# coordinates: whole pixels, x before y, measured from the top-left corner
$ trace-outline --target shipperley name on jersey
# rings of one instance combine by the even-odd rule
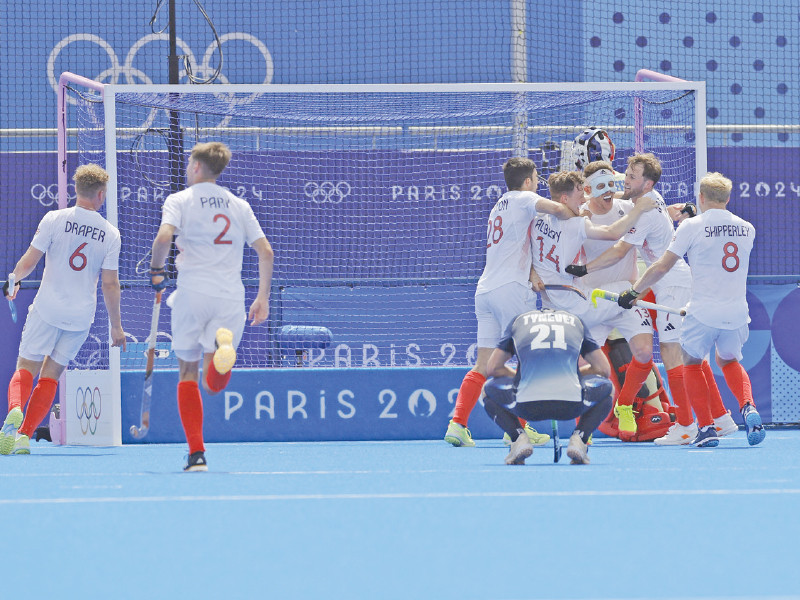
[[[714,226],[705,226],[705,237],[750,237],[750,227],[738,225],[718,225]]]
[[[89,225],[81,224],[68,220],[65,224],[65,233],[72,233],[76,235],[90,238],[104,243],[105,232],[103,229]]]

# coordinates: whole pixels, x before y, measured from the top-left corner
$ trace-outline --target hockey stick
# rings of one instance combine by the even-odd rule
[[[9,299],[8,302],[12,320],[15,323],[17,323],[17,312],[16,307],[13,300]],[[8,275],[8,288],[9,294],[13,294],[14,288],[16,284],[14,272]]]
[[[555,419],[551,420],[553,432],[554,454],[554,463],[559,463],[562,453],[562,448],[560,439],[558,431],[558,423]]]
[[[644,308],[656,310],[662,312],[684,316],[688,313],[685,308],[676,309],[659,304],[636,299],[635,302],[636,306]],[[596,301],[598,297],[615,303],[621,295],[616,293],[600,289],[594,289],[591,294],[591,301],[594,306],[598,306]]]
[[[139,427],[132,425],[130,429],[130,433],[134,438],[141,439],[148,433],[150,420],[150,409],[152,398],[153,377],[155,353],[156,341],[162,294],[163,290],[158,290],[156,294],[153,306],[152,312],[150,332],[148,339],[146,370],[142,396],[142,400]]]
[[[587,299],[585,293],[581,290],[573,286],[560,284],[545,284],[544,286],[545,290],[570,291],[580,295],[583,299]]]

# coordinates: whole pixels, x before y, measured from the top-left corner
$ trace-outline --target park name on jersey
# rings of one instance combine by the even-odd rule
[[[739,225],[718,225],[714,226],[705,226],[705,237],[750,237],[750,227]]]
[[[200,197],[201,208],[228,208],[230,204],[230,199],[222,197]]]
[[[82,224],[68,220],[65,224],[65,233],[72,233],[79,236],[87,237],[104,243],[105,231],[101,228],[95,227],[90,225]]]

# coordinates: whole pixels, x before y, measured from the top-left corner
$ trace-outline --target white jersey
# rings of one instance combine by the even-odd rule
[[[477,284],[476,295],[491,291],[503,285],[514,282],[527,286],[529,281],[531,262],[530,254],[531,224],[537,213],[535,204],[542,197],[533,192],[516,190],[506,192],[497,202],[491,211],[488,219],[486,263],[482,274]]]
[[[589,223],[586,217],[575,217],[565,220],[561,220],[551,215],[545,214],[537,217],[533,223],[530,242],[532,262],[534,269],[545,284],[557,284],[574,285],[574,278],[563,270],[566,266],[575,262],[576,258],[580,256],[583,244],[587,238],[586,230]]]
[[[638,248],[643,261],[649,266],[663,255],[671,244],[675,231],[672,220],[669,216],[663,199],[658,192],[650,192],[658,202],[656,208],[641,215],[635,225],[623,236],[622,240]],[[653,290],[657,297],[659,291],[671,287],[691,287],[692,283],[689,267],[682,258],[653,286]]]
[[[725,209],[712,209],[692,218],[684,220],[679,226],[669,250],[679,256],[688,255],[693,285],[688,310],[699,321],[707,326],[722,329],[736,329],[749,322],[746,288],[750,254],[754,244],[755,228],[751,224]]]
[[[626,281],[632,284],[638,277],[638,269],[636,263],[636,250],[632,248],[620,261],[613,265],[589,273],[580,279],[581,284],[585,289],[605,288],[610,282]],[[601,226],[610,225],[626,215],[634,208],[631,201],[614,198],[611,209],[606,214],[592,214],[589,218],[593,225]],[[616,243],[616,240],[600,240],[586,239],[583,245],[584,258],[581,262],[585,264],[598,257],[605,251]],[[588,203],[582,206],[582,210],[590,210]]]
[[[177,235],[176,243],[179,253],[176,262],[178,273],[177,288],[199,292],[214,297],[244,300],[244,288],[241,278],[244,244],[252,245],[256,240],[265,236],[249,204],[226,189],[211,182],[202,182],[167,197],[163,205],[162,224],[175,226]]]
[[[96,211],[75,206],[48,212],[42,219],[31,243],[33,247],[45,253],[45,265],[41,285],[33,303],[42,320],[57,328],[70,331],[88,330],[94,320],[97,298],[97,284],[101,270],[117,271],[120,251],[120,235],[117,229]]]

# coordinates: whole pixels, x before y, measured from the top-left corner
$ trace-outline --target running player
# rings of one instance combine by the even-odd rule
[[[532,222],[539,212],[552,214],[564,220],[575,215],[564,205],[548,200],[535,193],[538,180],[535,164],[529,158],[511,157],[503,166],[504,177],[508,190],[496,203],[489,215],[486,246],[486,263],[475,292],[475,310],[478,324],[476,365],[465,376],[459,389],[453,418],[449,423],[444,440],[455,446],[476,446],[467,427],[469,417],[480,396],[486,378],[488,359],[507,325],[517,315],[536,308],[536,296],[529,283],[531,268],[530,246]],[[549,437],[528,427],[527,431],[536,445],[547,444]]]
[[[566,311],[545,309],[530,311],[515,318],[491,355],[488,365],[489,373],[492,377],[485,385],[485,409],[489,415],[513,440],[505,464],[521,466],[534,450],[524,430],[519,426],[518,418],[536,421],[548,419],[565,420],[579,418],[576,428],[571,435],[567,449],[572,464],[589,464],[587,443],[590,436],[611,409],[613,386],[609,380],[610,368],[608,361],[580,318]],[[507,375],[506,363],[514,355],[518,357],[519,367],[515,374]],[[578,356],[583,357],[588,364],[578,368]]]
[[[17,283],[31,273],[42,257],[46,256],[41,285],[29,310],[20,343],[17,368],[11,379],[8,390],[8,413],[0,434],[0,454],[30,454],[30,437],[48,413],[56,394],[58,379],[71,360],[76,356],[87,337],[94,318],[97,300],[97,282],[100,277],[104,301],[109,316],[111,345],[125,347],[125,336],[121,323],[118,265],[120,246],[119,231],[98,213],[106,198],[108,175],[99,165],[87,164],[77,168],[73,177],[77,195],[76,206],[48,212],[42,219],[29,247],[17,263],[12,273]],[[10,290],[7,280],[3,293],[11,300],[17,295],[18,283]],[[33,388],[33,379],[38,373],[38,382]]]
[[[636,282],[633,287],[620,296],[619,305],[629,309],[641,290],[657,285],[687,255],[691,268],[691,293],[680,339],[683,355],[686,386],[700,427],[692,443],[698,446],[716,446],[719,442],[707,381],[701,361],[716,345],[716,358],[728,385],[738,402],[745,425],[749,445],[759,444],[765,437],[761,419],[755,407],[749,377],[741,365],[742,347],[749,334],[749,318],[746,297],[746,283],[755,230],[752,225],[727,210],[733,183],[719,173],[711,172],[700,180],[699,196],[700,216],[681,222],[669,248]],[[683,436],[690,433],[678,422],[667,436],[676,444],[683,443]]]
[[[199,385],[199,362],[203,361],[203,387],[210,394],[219,393],[228,384],[245,324],[245,292],[241,277],[244,243],[249,244],[258,254],[259,276],[258,291],[249,311],[252,326],[263,323],[269,315],[269,299],[273,266],[273,251],[248,203],[217,184],[217,179],[231,159],[231,151],[221,142],[196,144],[192,150],[187,169],[187,189],[167,197],[164,203],[161,225],[152,246],[151,283],[156,290],[163,289],[167,283],[164,266],[174,235],[179,254],[175,262],[178,270],[177,289],[167,301],[171,309],[172,347],[179,361],[178,409],[189,447],[189,456],[184,471],[207,471],[203,436],[203,405]]]

